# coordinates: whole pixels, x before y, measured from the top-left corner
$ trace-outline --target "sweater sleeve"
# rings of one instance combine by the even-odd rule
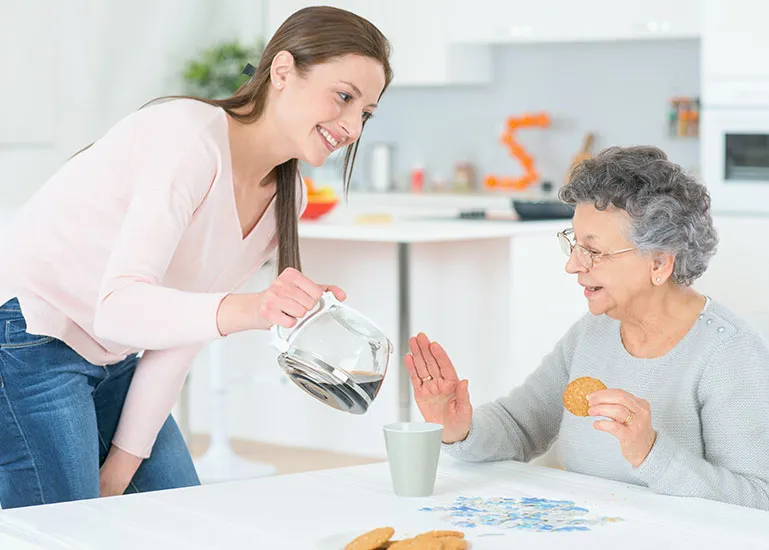
[[[158,349],[189,346],[220,337],[216,322],[217,308],[226,293],[200,293],[183,291],[162,286],[161,282],[181,238],[197,209],[205,198],[215,177],[217,162],[214,151],[202,140],[191,137],[183,143],[169,146],[160,152],[151,152],[143,155],[143,164],[126,177],[135,177],[134,191],[104,275],[94,318],[94,332],[98,337],[139,349]]]
[[[467,461],[488,461],[507,460],[528,461],[546,452],[557,436],[563,412],[562,394],[568,382],[570,361],[577,343],[582,323],[578,322],[564,336],[533,373],[528,376],[522,385],[512,390],[509,394],[474,410],[470,433],[465,440],[451,444],[443,444],[443,448],[450,456]]]
[[[140,360],[130,385],[112,443],[117,447],[135,456],[145,459],[149,457],[157,435],[171,411],[179,395],[194,360],[203,345],[196,345],[183,348],[146,351]]]
[[[706,498],[760,509],[769,510],[769,398],[769,349],[759,336],[738,334],[714,354],[704,372],[698,389],[701,411],[702,436],[705,444],[705,457],[698,456],[678,444],[666,433],[660,432],[652,449],[645,460],[635,471],[636,475],[654,491],[670,495]]]

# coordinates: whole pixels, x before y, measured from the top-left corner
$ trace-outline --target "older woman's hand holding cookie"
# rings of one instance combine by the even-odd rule
[[[469,397],[467,380],[460,381],[451,360],[441,345],[436,342],[431,342],[425,334],[421,333],[416,337],[409,338],[410,353],[405,358],[405,363],[408,369],[414,390],[414,396],[421,413],[426,421],[440,424],[444,427],[443,438],[444,443],[453,443],[465,439],[469,433],[472,420],[472,408]]]
[[[607,432],[615,436],[619,441],[623,455],[633,467],[639,467],[647,457],[656,440],[656,432],[652,426],[651,413],[649,402],[620,389],[601,389],[586,396],[589,404],[588,415],[593,416],[599,416],[614,419],[612,420],[598,420],[594,422],[594,427],[599,430]]]

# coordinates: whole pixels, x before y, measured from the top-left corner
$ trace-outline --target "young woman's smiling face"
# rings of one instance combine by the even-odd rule
[[[339,57],[328,62],[314,65],[306,75],[300,75],[290,68],[282,74],[279,84],[280,93],[275,94],[275,117],[280,126],[291,129],[288,138],[295,157],[313,166],[321,166],[331,153],[352,143],[360,137],[364,121],[372,116],[385,85],[384,67],[377,60],[359,55],[350,54]]]

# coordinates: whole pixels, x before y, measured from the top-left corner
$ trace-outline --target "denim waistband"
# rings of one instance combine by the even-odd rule
[[[20,312],[21,310],[19,302],[17,298],[13,298],[4,304],[0,305],[0,311],[16,312]]]

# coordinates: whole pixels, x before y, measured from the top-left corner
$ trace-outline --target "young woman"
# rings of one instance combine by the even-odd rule
[[[326,7],[302,9],[288,18],[271,39],[252,78],[230,98],[215,101],[178,97],[154,103],[124,118],[95,143],[69,160],[23,208],[10,235],[6,232],[0,280],[0,506],[8,508],[199,484],[190,455],[170,412],[196,354],[207,341],[241,331],[267,329],[275,324],[289,327],[315,305],[325,289],[344,299],[342,289],[319,285],[301,274],[296,222],[305,205],[306,191],[297,170],[298,159],[319,167],[334,150],[347,146],[344,175],[348,186],[360,134],[392,78],[387,38],[370,22],[347,11]],[[277,251],[280,274],[266,291],[251,294],[234,292]]]

